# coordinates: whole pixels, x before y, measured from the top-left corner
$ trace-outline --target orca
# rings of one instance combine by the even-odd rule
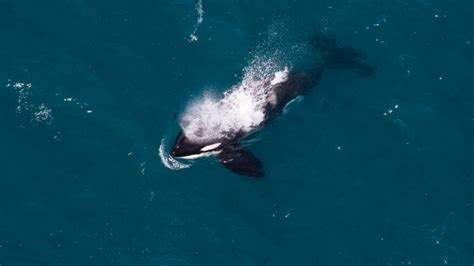
[[[178,133],[170,154],[173,158],[194,159],[206,156],[216,156],[219,162],[234,173],[247,176],[262,177],[266,174],[261,160],[245,149],[241,142],[257,131],[270,121],[286,111],[289,104],[298,101],[317,85],[327,70],[345,70],[354,72],[357,76],[368,77],[374,75],[374,68],[364,61],[364,56],[353,48],[346,46],[342,47],[338,45],[333,35],[317,34],[310,38],[310,45],[320,54],[321,62],[314,64],[312,68],[303,71],[293,72],[285,70],[274,73],[264,80],[261,86],[264,91],[263,116],[260,123],[232,132],[226,132],[215,137],[205,138],[196,140],[187,135],[183,129]],[[233,97],[233,93],[224,93],[224,98]]]

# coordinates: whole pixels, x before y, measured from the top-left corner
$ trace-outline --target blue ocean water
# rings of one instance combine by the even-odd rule
[[[355,1],[343,0],[203,1],[80,1],[0,0],[0,265],[474,265],[474,73],[474,4],[471,0]],[[158,151],[163,140],[172,140],[177,131],[179,114],[191,100],[206,90],[224,91],[238,82],[258,49],[283,51],[288,62],[305,65],[306,56],[304,42],[314,31],[332,33],[345,44],[357,48],[377,70],[372,78],[362,79],[348,73],[326,73],[319,85],[287,114],[267,126],[249,149],[264,162],[266,176],[261,179],[238,176],[227,170],[211,157],[196,161],[190,168],[172,171],[163,164]],[[267,42],[273,35],[277,42]]]

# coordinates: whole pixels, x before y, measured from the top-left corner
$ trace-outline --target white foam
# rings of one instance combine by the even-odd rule
[[[10,80],[7,81],[11,82],[7,84],[7,88],[13,88],[17,96],[17,103],[16,112],[19,114],[25,114],[30,116],[30,122],[44,123],[50,126],[52,119],[53,121],[52,109],[47,106],[43,103],[39,104],[32,96],[34,93],[33,86],[31,83],[17,82],[13,82]]]
[[[190,103],[181,118],[180,125],[187,138],[194,142],[203,143],[218,141],[224,138],[231,138],[238,133],[246,133],[256,129],[261,125],[265,118],[265,108],[268,103],[275,103],[275,97],[272,92],[273,85],[277,84],[286,80],[289,71],[288,67],[278,66],[275,59],[271,57],[256,57],[249,66],[244,69],[244,75],[242,81],[224,93],[223,97],[214,95],[207,91],[202,97]]]
[[[286,68],[282,71],[279,71],[275,72],[274,77],[271,82],[271,85],[275,85],[286,81],[288,78],[288,74],[289,72],[287,67],[284,67]]]
[[[198,40],[197,32],[199,28],[200,24],[202,24],[203,20],[204,12],[202,0],[198,0],[196,4],[195,9],[197,14],[197,18],[195,23],[193,31],[190,35],[188,40],[189,42],[193,42]]]
[[[172,157],[170,155],[166,148],[165,141],[166,140],[162,139],[161,142],[159,149],[159,155],[164,166],[172,170],[178,170],[190,167],[190,164],[185,164],[180,162],[176,160]]]
[[[50,124],[53,118],[52,114],[52,110],[45,105],[43,104],[41,104],[33,114],[33,119],[37,122],[44,122],[48,124]]]
[[[34,108],[34,104],[33,106],[29,101],[31,90],[32,84],[30,83],[16,82],[12,85],[8,84],[7,88],[8,87],[12,86],[16,91],[18,95],[18,97],[17,101],[18,105],[16,108],[16,112],[20,114],[24,112],[24,111],[28,111]]]

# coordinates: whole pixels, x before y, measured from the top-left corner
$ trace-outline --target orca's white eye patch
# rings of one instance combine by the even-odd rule
[[[220,146],[222,144],[220,143],[213,143],[215,144],[211,144],[206,146],[202,148],[201,147],[201,151],[203,151],[203,152],[211,150],[216,148]]]

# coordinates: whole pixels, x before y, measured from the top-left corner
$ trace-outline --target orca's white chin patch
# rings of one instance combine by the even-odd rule
[[[175,158],[191,160],[204,157],[208,157],[210,156],[219,154],[221,152],[220,150],[218,151],[204,152],[202,153],[190,155],[186,156],[178,157]]]
[[[211,144],[206,146],[202,148],[201,147],[201,151],[205,152],[211,150],[212,150],[220,146],[222,144],[220,143],[213,143],[215,144]]]

